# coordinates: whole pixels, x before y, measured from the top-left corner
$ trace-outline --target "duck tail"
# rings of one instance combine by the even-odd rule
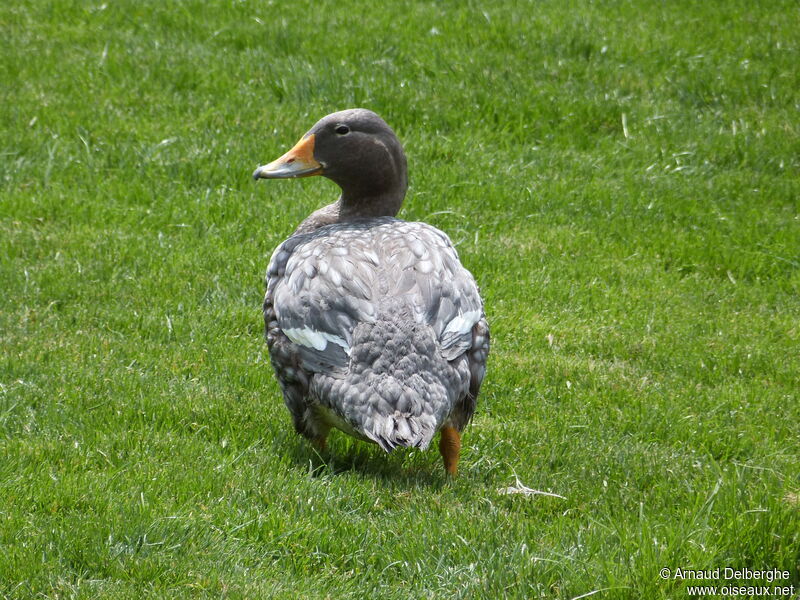
[[[430,444],[443,418],[443,411],[436,408],[446,406],[446,394],[443,386],[434,384],[429,386],[424,390],[417,389],[416,382],[402,382],[392,376],[377,379],[367,405],[363,430],[364,434],[388,452],[397,447],[415,447],[426,449]]]
[[[388,452],[399,446],[426,448],[452,411],[454,403],[466,381],[460,382],[460,374],[441,354],[433,329],[429,325],[395,315],[391,318],[378,319],[375,323],[358,325],[354,335],[349,368],[342,382],[343,402],[337,409],[356,430]]]

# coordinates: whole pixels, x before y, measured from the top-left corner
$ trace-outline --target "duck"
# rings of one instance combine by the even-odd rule
[[[333,428],[390,452],[399,447],[427,449],[437,433],[445,472],[454,476],[458,470],[462,432],[473,417],[489,354],[490,334],[482,299],[474,277],[460,262],[455,246],[444,232],[424,222],[409,222],[396,218],[408,189],[407,159],[397,135],[378,114],[359,107],[328,114],[315,123],[287,153],[255,170],[254,179],[287,179],[322,175],[340,187],[339,199],[311,213],[274,251],[268,264],[263,312],[270,360],[295,429],[319,450],[326,450],[328,434]]]

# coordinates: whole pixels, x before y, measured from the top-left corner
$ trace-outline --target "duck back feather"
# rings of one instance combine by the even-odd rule
[[[325,226],[290,238],[276,250],[268,268],[265,307],[268,339],[278,379],[295,378],[297,366],[306,372],[306,393],[323,407],[339,416],[349,428],[389,450],[399,445],[426,447],[461,398],[468,396],[472,372],[467,352],[484,317],[480,297],[472,276],[461,266],[456,252],[446,235],[429,225],[386,217]],[[291,413],[301,416],[298,429],[304,433],[317,415],[298,406]]]

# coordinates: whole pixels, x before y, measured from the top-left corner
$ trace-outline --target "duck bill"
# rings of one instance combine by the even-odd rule
[[[314,157],[315,134],[309,134],[300,140],[294,147],[279,158],[265,165],[258,167],[253,174],[254,179],[275,179],[305,177],[322,174],[323,166]]]

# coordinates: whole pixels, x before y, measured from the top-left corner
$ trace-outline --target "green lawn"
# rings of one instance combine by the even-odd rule
[[[5,598],[633,598],[688,598],[687,581],[659,576],[660,569],[744,567],[790,571],[783,584],[800,586],[800,9],[795,1],[589,1],[396,2],[379,10],[367,2],[22,0],[0,4],[0,597]],[[293,431],[267,358],[260,312],[265,268],[272,249],[312,210],[335,199],[336,187],[323,179],[254,184],[252,169],[284,152],[322,115],[355,105],[374,109],[395,128],[407,149],[412,187],[401,216],[437,225],[451,236],[482,289],[494,339],[489,368],[475,420],[465,433],[460,477],[447,482],[436,450],[391,454],[334,433],[329,456],[319,457]],[[515,481],[565,497],[502,495]],[[766,584],[741,577],[716,584]]]

